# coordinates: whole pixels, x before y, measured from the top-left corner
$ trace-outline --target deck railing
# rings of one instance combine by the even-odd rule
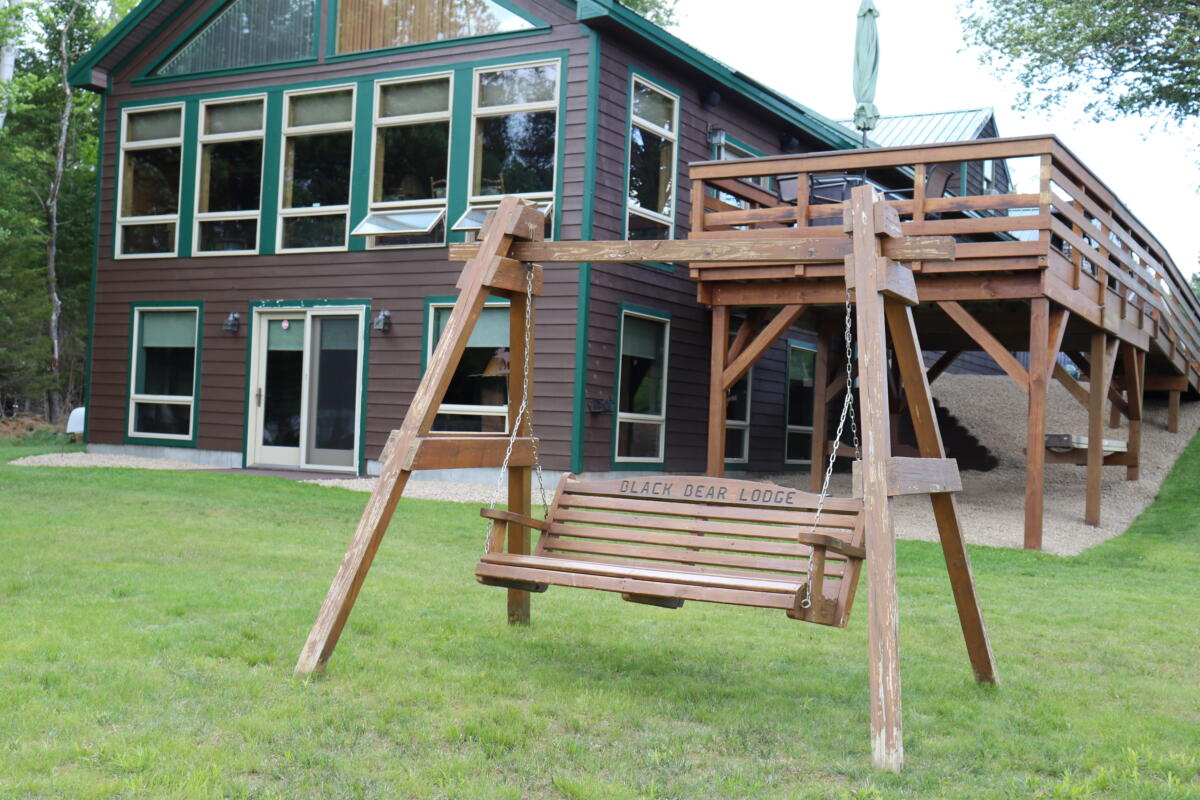
[[[843,203],[823,201],[809,190],[813,177],[837,173],[858,174],[889,191],[906,235],[953,235],[958,242],[956,261],[913,265],[918,274],[976,274],[980,280],[1001,281],[1004,275],[1040,273],[1042,293],[1111,333],[1145,335],[1193,386],[1200,385],[1200,303],[1162,245],[1098,178],[1054,136],[1039,136],[920,146],[832,152],[692,164],[692,238],[744,238],[749,230],[772,236],[840,235]],[[949,174],[960,175],[975,163],[1004,161],[1016,168],[1031,161],[1038,191],[956,195],[969,181],[947,181]],[[728,269],[705,277],[738,280],[739,271]],[[759,264],[745,278],[770,276]]]

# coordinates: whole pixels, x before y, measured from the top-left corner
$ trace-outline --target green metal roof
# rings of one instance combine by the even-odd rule
[[[976,139],[995,114],[991,107],[984,108],[902,115],[881,116],[874,130],[868,132],[870,141],[881,147],[888,147],[921,144],[936,144]],[[846,119],[838,121],[843,127],[860,135],[853,125],[853,120]]]

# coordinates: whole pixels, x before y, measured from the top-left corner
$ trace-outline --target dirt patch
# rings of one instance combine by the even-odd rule
[[[964,534],[969,543],[1018,548],[1023,546],[1026,394],[1005,376],[944,375],[933,384],[934,394],[947,409],[999,459],[999,466],[990,472],[962,472],[963,491],[956,495]],[[1142,427],[1141,475],[1139,481],[1126,481],[1124,467],[1106,467],[1103,474],[1101,526],[1092,527],[1083,522],[1086,485],[1085,467],[1064,464],[1046,465],[1043,550],[1060,555],[1074,555],[1124,532],[1132,521],[1153,501],[1163,481],[1200,426],[1200,403],[1183,403],[1178,435],[1166,432],[1166,399],[1151,398],[1147,400]],[[1049,388],[1046,432],[1087,434],[1087,411],[1056,381]],[[929,501],[915,495],[896,499],[896,531],[900,538],[934,541],[938,540]],[[807,488],[807,475],[787,474],[767,477],[776,482]],[[850,490],[849,476],[834,475],[833,492],[842,495]],[[1123,420],[1120,429],[1106,429],[1105,438],[1127,439],[1127,422]]]
[[[60,431],[58,427],[51,425],[36,417],[22,416],[14,417],[0,417],[0,438],[20,439],[35,433],[54,433]]]

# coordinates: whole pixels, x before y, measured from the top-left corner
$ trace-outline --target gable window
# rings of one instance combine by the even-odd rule
[[[281,201],[278,250],[285,251],[308,249],[342,249],[346,247],[353,141],[353,89],[347,88],[338,90],[287,94],[285,111]]]
[[[281,63],[313,58],[315,54],[315,26],[316,0],[234,0],[199,32],[171,55],[153,74],[161,76],[173,76],[225,69]]]
[[[264,102],[262,98],[203,103],[201,109],[199,177],[197,182],[196,249],[197,254],[257,253],[263,165]]]
[[[441,404],[432,429],[439,432],[502,433],[507,430],[508,406],[507,392],[510,365],[509,350],[509,302],[495,302],[486,304],[479,317]],[[427,354],[431,357],[453,309],[453,303],[435,303],[430,306],[428,346]]]
[[[375,133],[371,185],[370,217],[355,231],[380,233],[369,241],[377,247],[443,244],[445,240],[445,222],[449,157],[451,76],[438,77],[376,84],[374,129]]]
[[[122,154],[118,201],[117,254],[125,256],[175,255],[179,218],[180,172],[182,145],[182,105],[124,111],[121,142]]]
[[[627,177],[627,204],[626,239],[673,239],[676,196],[678,127],[678,97],[652,84],[639,76],[634,75],[631,82],[630,99],[630,117]]]
[[[623,309],[620,323],[617,386],[617,422],[615,462],[662,462],[664,457],[666,409],[666,380],[668,363],[669,319]]]
[[[170,440],[191,441],[194,435],[194,416],[198,366],[198,325],[201,308],[197,305],[190,307],[134,307],[133,312],[133,345],[131,369],[129,413],[127,428],[128,436]]]
[[[403,3],[392,0],[338,0],[338,13],[336,51],[340,54],[468,37],[528,30],[535,27],[531,22],[492,0],[407,0]]]
[[[788,345],[787,380],[787,407],[785,461],[789,464],[807,464],[811,463],[814,402],[815,351],[812,347],[798,342],[790,341]]]

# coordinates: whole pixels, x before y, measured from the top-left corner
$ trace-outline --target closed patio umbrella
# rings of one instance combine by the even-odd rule
[[[862,147],[867,147],[867,131],[874,128],[879,118],[879,113],[874,103],[879,65],[879,55],[878,36],[876,18],[880,15],[873,0],[862,0],[857,16],[853,74],[853,87],[856,106],[853,117],[855,127],[862,132]]]

